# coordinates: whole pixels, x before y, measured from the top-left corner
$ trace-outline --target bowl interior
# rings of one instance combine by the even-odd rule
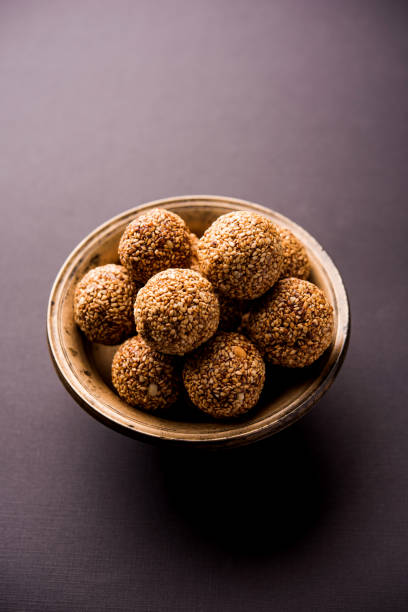
[[[126,212],[98,228],[83,241],[68,258],[57,278],[51,294],[48,318],[48,333],[51,352],[58,371],[64,383],[77,400],[95,416],[126,433],[135,433],[144,436],[182,441],[211,442],[245,442],[254,437],[260,438],[287,425],[302,416],[327,388],[340,365],[348,334],[348,306],[343,284],[333,263],[317,242],[304,230],[286,218],[273,211],[245,202],[219,198],[182,198],[152,203]],[[335,321],[335,332],[332,345],[318,361],[304,369],[267,368],[266,384],[258,405],[245,417],[235,421],[214,422],[193,407],[184,396],[168,414],[155,415],[130,407],[117,396],[111,384],[110,368],[113,355],[117,347],[110,347],[89,343],[73,321],[73,297],[76,283],[91,267],[118,262],[117,250],[120,237],[127,224],[138,215],[155,206],[163,206],[179,214],[194,232],[200,235],[219,215],[236,210],[257,210],[278,224],[288,228],[300,238],[307,249],[312,267],[311,281],[320,287],[334,307]]]

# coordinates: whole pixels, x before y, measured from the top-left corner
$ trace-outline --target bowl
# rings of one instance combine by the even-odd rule
[[[201,447],[215,447],[247,444],[271,435],[290,425],[306,414],[331,385],[341,366],[346,352],[349,335],[349,308],[346,292],[340,275],[333,262],[316,240],[305,230],[283,215],[254,203],[227,197],[209,196],[184,196],[151,202],[126,211],[95,229],[73,250],[58,273],[50,294],[47,316],[47,331],[50,354],[59,377],[71,395],[89,414],[110,427],[126,435],[147,441],[158,441]],[[92,267],[118,262],[117,250],[120,237],[127,224],[139,215],[156,207],[163,207],[180,215],[198,236],[220,215],[237,210],[255,211],[268,217],[274,222],[291,230],[302,242],[307,250],[312,269],[310,280],[322,289],[334,308],[334,333],[332,345],[313,365],[303,369],[267,368],[266,383],[258,405],[246,416],[234,421],[215,422],[188,406],[184,398],[180,400],[171,419],[163,415],[155,415],[133,408],[120,399],[112,387],[110,375],[111,361],[116,348],[89,343],[74,322],[73,313],[74,292],[77,281]]]

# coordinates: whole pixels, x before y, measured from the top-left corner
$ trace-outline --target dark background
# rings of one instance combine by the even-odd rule
[[[33,2],[0,1],[0,51],[1,380],[0,469],[1,484],[0,609],[7,611],[225,611],[375,611],[408,609],[408,475],[406,381],[408,131],[407,12],[403,2],[210,0]],[[223,194],[249,199],[281,211],[313,233],[335,259],[349,292],[354,322],[348,357],[333,387],[309,416],[288,430],[256,446],[208,455],[156,448],[125,438],[94,421],[76,405],[55,376],[47,351],[45,336],[46,304],[52,281],[68,253],[89,231],[120,211],[151,199],[189,193]]]

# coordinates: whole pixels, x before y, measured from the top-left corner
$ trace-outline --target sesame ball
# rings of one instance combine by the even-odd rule
[[[112,364],[112,382],[120,397],[130,405],[139,407],[151,412],[168,407],[175,402],[179,394],[179,380],[173,358],[151,349],[140,336],[136,336],[125,341],[116,352]]]
[[[216,331],[219,321],[219,306],[217,297],[210,283],[197,272],[189,269],[169,269],[153,276],[138,293],[134,310],[137,331],[152,348],[164,353],[182,355],[196,348],[211,337]]]
[[[257,403],[264,384],[265,376],[265,366],[262,358],[256,347],[243,335],[236,333],[219,332],[214,338],[187,357],[183,372],[183,382],[193,404],[206,413],[216,418],[224,418],[240,416],[248,411]]]
[[[126,269],[122,265],[108,264],[90,270],[76,285],[74,300],[74,318],[76,323],[84,333],[90,341],[108,345],[114,345],[119,343],[134,332],[133,305],[137,287],[132,281]]]
[[[231,298],[246,299],[254,299],[266,292],[278,279],[281,272],[282,260],[282,250],[281,241],[276,226],[267,218],[257,213],[241,211],[221,215],[205,232],[198,245],[198,255],[201,272],[215,287],[220,292]]]
[[[248,336],[257,346],[265,359],[277,365],[289,367],[303,367],[312,364],[328,348],[332,341],[334,324],[333,309],[322,291],[315,285],[307,281],[294,278],[282,279],[257,303],[246,317],[245,326],[245,332]]]
[[[242,300],[230,299],[222,294],[218,294],[218,298],[220,307],[220,314],[219,331],[236,331],[241,322],[242,316],[248,306],[248,301]]]
[[[120,261],[128,270],[134,280],[142,284],[146,283],[150,277],[163,270],[170,268],[182,268],[190,266],[191,254],[191,247],[188,228],[182,218],[166,209],[158,208],[143,214],[132,221],[126,228],[121,238],[118,250]]]
[[[292,232],[285,228],[279,228],[278,231],[282,242],[283,252],[283,263],[280,278],[296,277],[305,280],[307,280],[310,274],[310,264],[305,247],[301,242]]]
[[[190,232],[191,253],[191,259],[190,268],[199,272],[200,272],[200,269],[198,257],[198,244],[199,240],[198,236],[194,233]]]

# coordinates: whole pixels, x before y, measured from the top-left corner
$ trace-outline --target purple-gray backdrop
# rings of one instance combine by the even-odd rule
[[[2,0],[0,7],[0,121],[1,289],[0,566],[0,609],[7,611],[214,611],[378,611],[407,609],[408,485],[406,366],[408,136],[407,13],[402,2],[299,0],[48,1],[28,2]],[[348,358],[333,388],[308,417],[291,429],[255,447],[227,453],[188,456],[143,445],[110,431],[82,412],[59,383],[48,357],[44,333],[47,297],[55,274],[69,251],[95,226],[126,208],[151,199],[186,193],[215,193],[247,198],[275,208],[309,229],[336,260],[352,299],[353,333]]]

